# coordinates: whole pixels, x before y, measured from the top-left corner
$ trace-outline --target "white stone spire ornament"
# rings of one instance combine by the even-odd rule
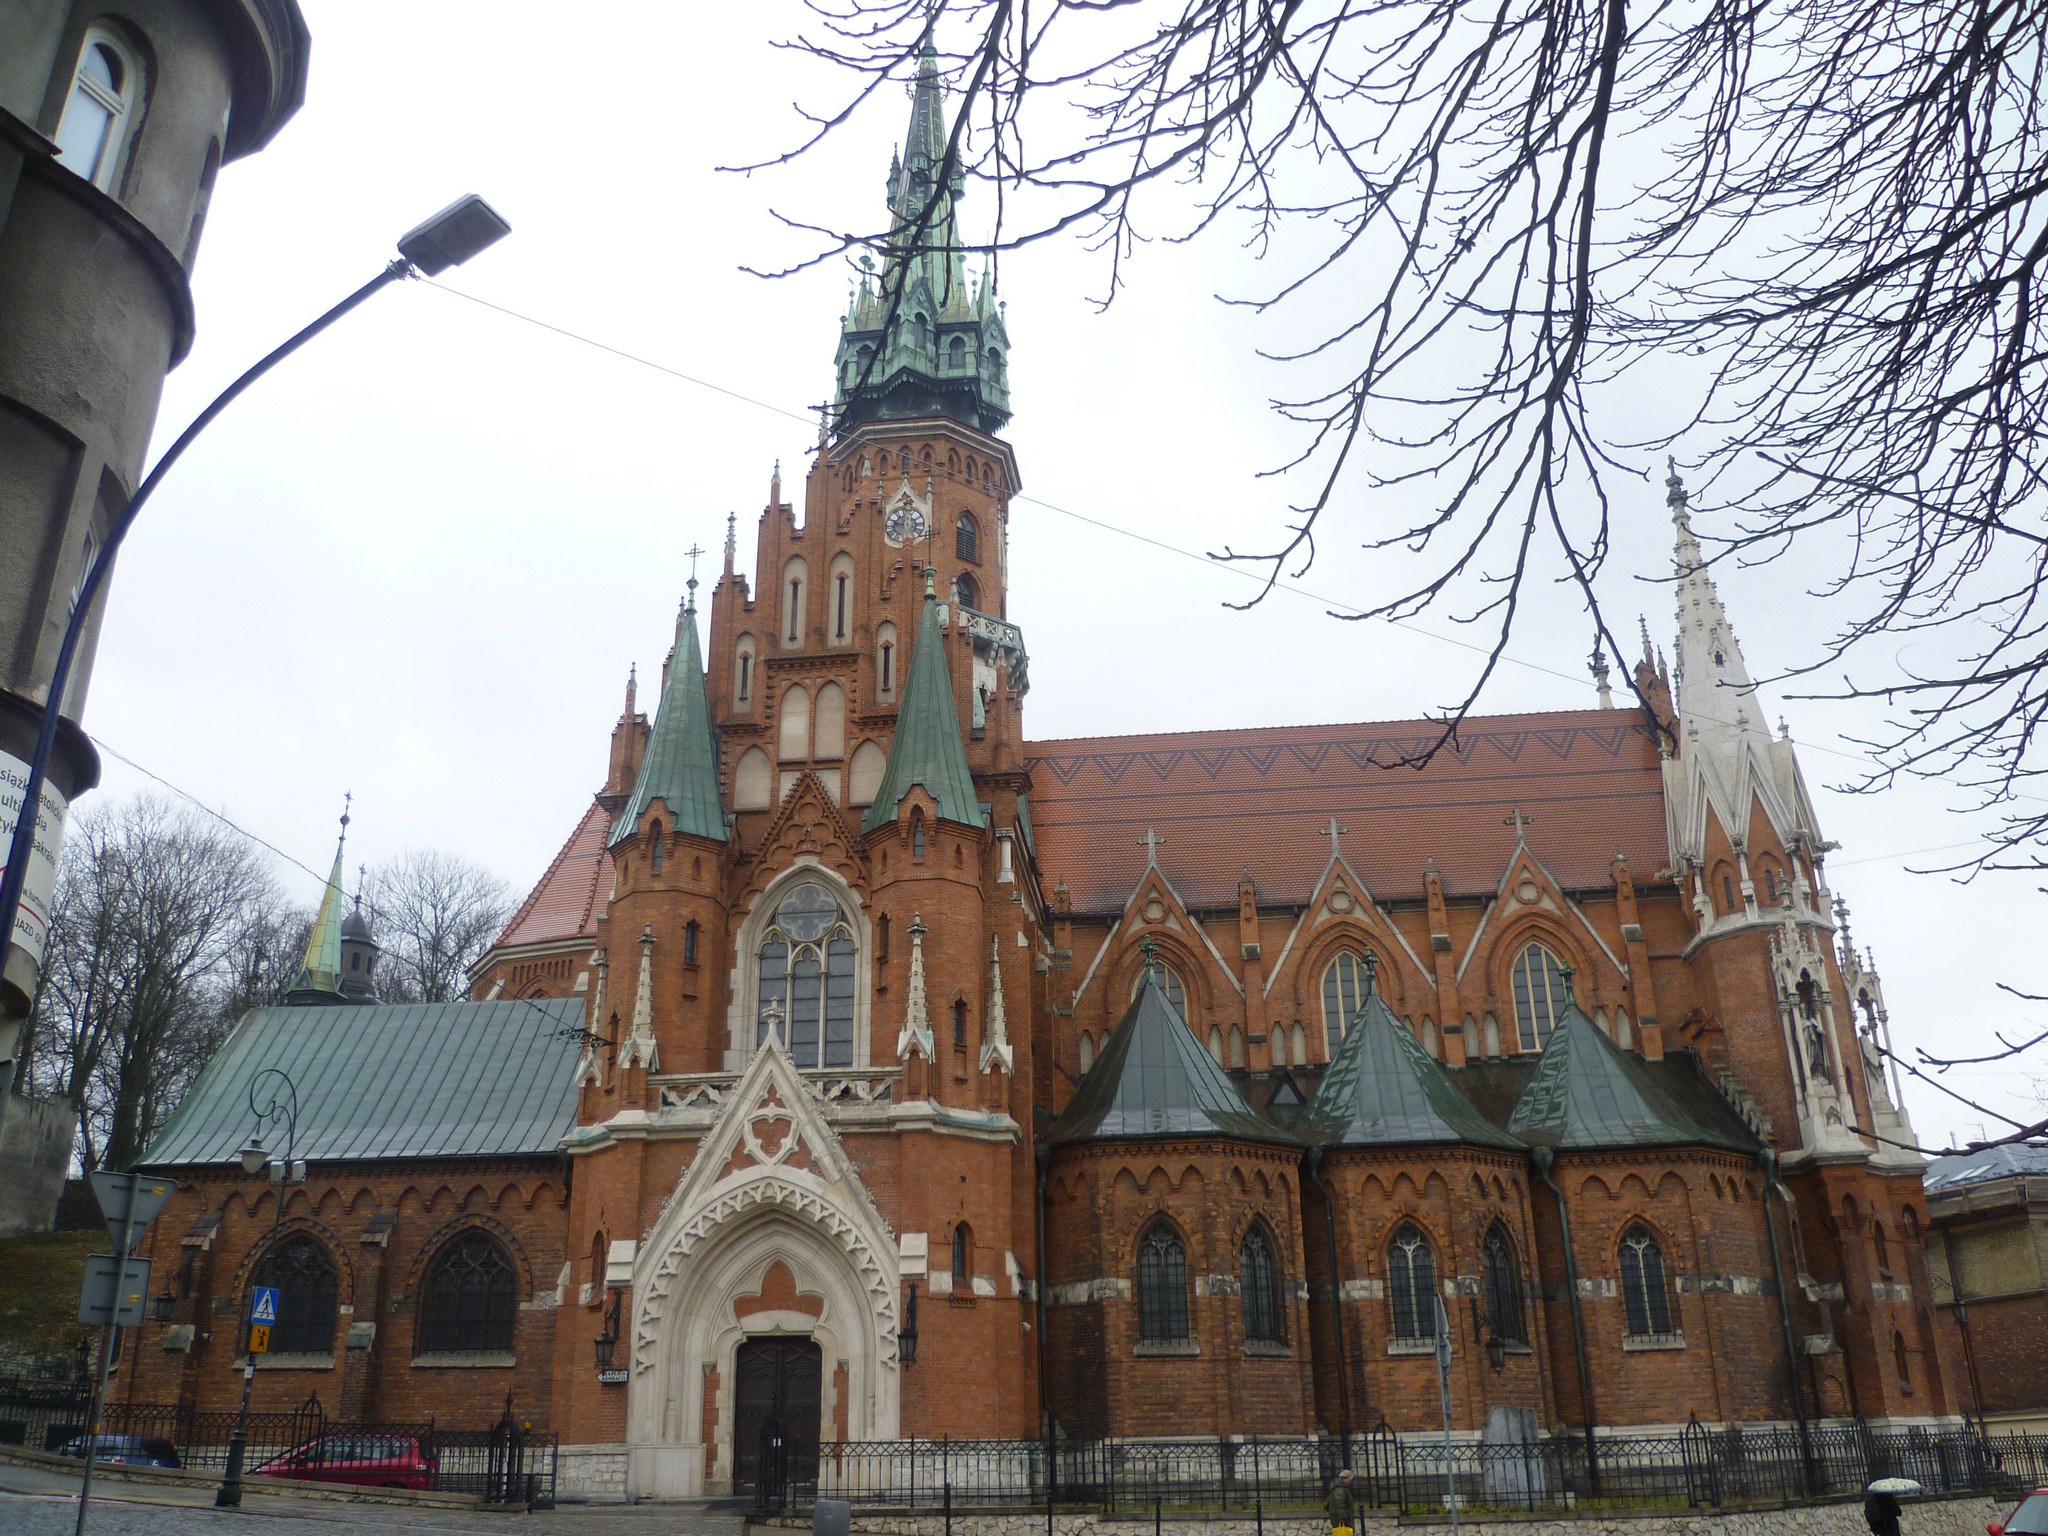
[[[906,1062],[921,1053],[927,1061],[933,1060],[933,1035],[929,1016],[922,944],[922,938],[928,930],[922,922],[921,913],[915,913],[908,931],[911,939],[911,954],[905,1019],[897,1044],[899,1059]]]
[[[658,1046],[652,1030],[652,956],[656,940],[651,925],[646,925],[637,942],[641,952],[637,992],[629,1032],[619,1058],[621,1069],[639,1065],[650,1072],[659,1070]]]
[[[989,997],[985,1019],[984,1041],[979,1063],[980,1069],[984,1074],[997,1067],[1006,1074],[1014,1074],[1014,1053],[1007,1034],[1007,1024],[1000,965],[1001,937],[992,934]]]
[[[592,952],[589,963],[594,976],[591,1009],[585,1023],[582,1051],[578,1064],[576,1080],[579,1087],[586,1083],[602,1087],[603,1083],[603,1061],[598,1053],[599,1031],[604,1028],[607,969],[607,960],[604,951],[600,949]]]

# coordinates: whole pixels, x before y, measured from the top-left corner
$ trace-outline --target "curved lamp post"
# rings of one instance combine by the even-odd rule
[[[250,1108],[257,1120],[257,1131],[238,1155],[243,1171],[253,1176],[268,1170],[272,1181],[278,1188],[266,1260],[273,1254],[290,1185],[304,1182],[304,1166],[295,1160],[298,1109],[295,1084],[287,1073],[277,1068],[265,1068],[252,1079],[248,1096]],[[216,1494],[216,1507],[238,1507],[241,1503],[248,1420],[255,1369],[255,1356],[248,1351],[250,1320],[245,1311],[240,1323],[240,1341],[244,1347],[244,1382],[237,1416],[231,1435],[224,1478]],[[285,1132],[285,1152],[283,1162],[274,1161],[262,1143],[264,1129],[281,1121]]]
[[[237,378],[196,417],[163,454],[114,520],[82,581],[60,645],[0,889],[0,962],[11,946],[40,816],[42,794],[72,667],[87,619],[125,535],[168,471],[203,430],[247,388],[279,362],[392,282],[414,274],[432,276],[468,260],[510,232],[510,225],[477,195],[470,193],[400,238],[397,255],[378,275],[269,353]]]

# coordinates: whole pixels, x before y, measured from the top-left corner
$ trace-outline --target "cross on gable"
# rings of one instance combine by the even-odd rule
[[[1337,819],[1333,814],[1326,827],[1318,830],[1318,835],[1326,836],[1331,840],[1333,856],[1337,851],[1340,837],[1349,833],[1350,829],[1339,826]]]
[[[1155,829],[1148,826],[1145,836],[1139,840],[1139,845],[1146,849],[1148,866],[1157,865],[1157,848],[1164,845],[1166,840],[1158,836]]]
[[[1536,817],[1522,813],[1518,808],[1510,812],[1509,816],[1503,818],[1503,824],[1515,828],[1518,839],[1523,835],[1522,829],[1534,824]]]

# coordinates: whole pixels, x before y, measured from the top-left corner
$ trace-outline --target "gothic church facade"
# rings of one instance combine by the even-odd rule
[[[1033,742],[1025,637],[1005,616],[1014,494],[1003,309],[955,253],[941,92],[928,69],[890,185],[899,224],[929,216],[941,251],[898,258],[857,292],[837,345],[838,408],[792,505],[775,476],[744,574],[734,530],[703,615],[691,580],[650,719],[629,684],[603,787],[474,978],[474,999],[434,1018],[380,1006],[268,1009],[245,1022],[150,1156],[186,1182],[153,1239],[185,1273],[175,1322],[137,1354],[130,1397],[218,1406],[238,1387],[234,1318],[249,1284],[291,1273],[303,1325],[257,1386],[280,1405],[323,1387],[365,1417],[448,1417],[502,1398],[560,1435],[570,1485],[642,1497],[747,1489],[771,1420],[797,1443],[932,1437],[1330,1435],[1435,1423],[1437,1330],[1453,1336],[1457,1429],[1476,1435],[1494,1408],[1613,1429],[1845,1416],[1925,1422],[1965,1410],[1921,1253],[1920,1162],[1878,1055],[1883,994],[1824,878],[1827,851],[1790,740],[1770,734],[1675,479],[1676,677],[1648,643],[1634,675],[1649,704],[1472,719],[1423,772],[1384,771],[1432,730],[1418,721]],[[246,1084],[262,1066],[296,1064],[311,1153],[303,1187],[249,1189],[231,1163]],[[407,1089],[349,1102],[343,1055]]]

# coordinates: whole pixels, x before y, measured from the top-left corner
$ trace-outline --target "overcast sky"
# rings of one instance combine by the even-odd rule
[[[625,2],[564,13],[558,5],[302,0],[315,39],[306,105],[267,151],[222,172],[196,273],[199,343],[165,390],[159,446],[249,361],[378,270],[399,233],[464,191],[482,192],[516,233],[446,281],[472,295],[673,369],[648,368],[416,283],[389,291],[257,387],[190,452],[128,542],[113,593],[85,721],[107,752],[105,795],[150,785],[118,752],[324,875],[343,791],[355,793],[350,864],[432,846],[477,858],[523,891],[543,869],[600,782],[629,664],[659,667],[695,542],[713,578],[728,511],[740,513],[742,563],[778,456],[797,482],[815,434],[801,418],[824,394],[849,275],[842,265],[775,282],[746,274],[809,254],[776,214],[872,227],[906,103],[893,92],[826,151],[794,167],[744,178],[715,169],[787,148],[801,132],[791,102],[835,103],[847,85],[772,45],[803,24],[794,0],[721,7]],[[1030,736],[1419,717],[1458,699],[1475,663],[1446,615],[1407,630],[1334,621],[1314,599],[1281,592],[1248,614],[1226,611],[1243,578],[1063,515],[1062,508],[1190,551],[1254,545],[1283,519],[1287,491],[1261,478],[1296,442],[1265,402],[1289,385],[1254,356],[1256,322],[1214,301],[1261,279],[1239,247],[1222,241],[1139,249],[1125,296],[1099,313],[1100,261],[1074,245],[1040,245],[1005,260],[1016,447],[1026,491],[1013,513],[1010,609],[1031,650]],[[1836,852],[1827,867],[1881,969],[1899,1043],[1965,1052],[2043,1017],[1995,986],[2040,987],[2036,883],[2006,875],[1965,887],[1908,871],[1954,858],[1975,830],[1939,788],[1909,787],[1872,801],[1830,791],[1862,763],[1847,739],[1879,728],[1874,711],[1781,700],[1766,689],[1767,717],[1788,716]],[[1552,587],[1482,704],[1495,712],[1590,706],[1590,623],[1566,589]],[[1793,560],[1719,579],[1754,673],[1805,660],[1827,625]],[[1647,463],[1625,514],[1605,598],[1625,624],[1640,610],[1668,645],[1670,533],[1658,466]],[[1384,588],[1383,572],[1333,527],[1302,586],[1341,603]],[[2014,1113],[2042,1092],[2018,1073],[1987,1068],[1952,1076],[1964,1091]],[[1919,1089],[1908,1097],[1923,1138],[1975,1134],[1984,1118]],[[285,867],[293,896],[312,901],[318,881]]]

